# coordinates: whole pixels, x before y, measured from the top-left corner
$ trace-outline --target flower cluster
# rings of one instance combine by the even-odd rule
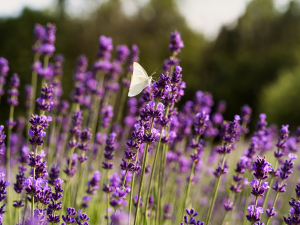
[[[81,131],[80,136],[81,143],[78,145],[78,149],[82,150],[82,154],[78,159],[81,163],[87,160],[89,158],[83,153],[86,153],[84,152],[90,149],[90,145],[89,143],[91,139],[92,136],[91,133],[90,129],[83,129],[85,130]]]
[[[59,178],[58,178],[54,180],[55,181],[51,184],[55,185],[54,190],[54,192],[51,192],[50,197],[51,203],[48,203],[47,217],[47,221],[50,223],[56,223],[60,222],[60,215],[57,215],[57,211],[58,213],[62,208],[62,202],[61,200],[63,196],[64,189],[62,189],[62,185],[64,181]]]
[[[99,182],[101,178],[101,173],[99,171],[95,171],[90,181],[87,182],[87,187],[88,185],[87,191],[86,189],[87,194],[94,195],[99,188]]]
[[[0,155],[3,155],[4,153],[4,151],[3,151],[5,147],[5,140],[6,136],[3,130],[4,128],[4,126],[2,125],[0,125]]]
[[[9,84],[10,88],[8,92],[8,97],[9,95],[7,102],[9,105],[16,106],[18,105],[18,97],[19,93],[18,88],[20,85],[20,81],[18,75],[15,73],[14,73],[10,80]]]
[[[113,167],[113,163],[110,161],[114,158],[115,144],[115,139],[117,135],[117,134],[113,132],[114,133],[110,133],[109,137],[106,141],[105,151],[104,156],[106,160],[106,161],[103,162],[103,168],[106,169],[112,169]]]
[[[36,100],[36,101],[38,104],[38,109],[42,111],[50,111],[51,107],[53,104],[52,97],[53,99],[53,90],[54,92],[52,85],[48,86],[47,84],[44,88],[43,86],[41,92],[41,97]]]
[[[242,125],[241,130],[242,133],[247,133],[250,131],[247,128],[247,126],[250,122],[251,117],[252,113],[252,110],[250,106],[246,105],[244,105],[241,109],[241,121]]]
[[[220,154],[226,154],[230,153],[235,146],[234,145],[235,141],[239,140],[240,132],[240,123],[239,125],[240,118],[237,114],[234,118],[234,121],[227,123],[229,122],[224,122],[221,128],[221,137],[223,140],[224,141],[223,146],[218,147],[217,152]]]
[[[8,62],[5,58],[1,57],[0,58],[0,96],[4,95],[4,86],[6,82],[6,77],[9,70]]]
[[[102,126],[103,128],[107,128],[111,119],[114,115],[113,111],[113,107],[111,105],[107,105],[109,106],[106,106],[106,108],[102,109],[101,114],[102,112]]]
[[[98,57],[98,58],[103,59],[110,59],[111,56],[111,52],[113,48],[113,43],[112,39],[103,35],[101,37],[100,35],[99,42]]]
[[[31,119],[29,121],[31,125],[31,126],[28,133],[31,137],[29,140],[29,141],[31,145],[40,146],[44,143],[43,137],[47,136],[46,135],[46,131],[45,133],[44,129],[48,128],[50,120],[51,122],[52,120],[52,118],[44,115],[39,116],[37,115],[32,115]]]
[[[179,32],[176,31],[170,34],[170,39],[169,50],[175,54],[178,54],[180,52],[181,48],[185,47],[184,46],[184,44],[181,38],[181,36]]]
[[[198,214],[198,212],[194,212],[196,211],[192,208],[191,210],[186,209],[186,213],[187,213],[184,217],[184,223],[181,223],[180,225],[188,224],[199,225],[204,225],[204,222],[199,221],[198,219],[198,221],[193,217],[196,217]]]
[[[43,39],[43,43],[40,47],[41,49],[41,53],[49,57],[52,55],[55,50],[55,48],[54,43],[56,39],[55,35],[56,31],[56,28],[54,24],[48,23],[45,27],[45,31]],[[40,31],[36,32],[42,34],[42,29],[40,28],[36,29]],[[41,39],[41,38],[42,37],[38,38]],[[37,37],[37,35],[35,36]],[[36,39],[37,42],[37,38]]]
[[[133,72],[133,62],[138,62],[139,60],[139,49],[137,45],[132,45],[132,47],[128,62],[129,66],[127,68],[128,72]],[[123,80],[123,84],[128,84],[128,82],[126,78],[124,79]],[[130,85],[130,82],[129,83]]]
[[[72,117],[72,124],[71,128],[69,132],[70,132],[71,138],[69,142],[68,143],[68,147],[71,148],[76,148],[78,145],[78,140],[76,140],[80,137],[81,131],[81,127],[83,118],[82,115],[82,111],[80,110],[76,110],[75,109],[74,114]]]
[[[279,135],[278,142],[275,144],[277,148],[277,151],[274,152],[274,156],[279,159],[280,158],[284,155],[286,147],[286,141],[289,136],[289,125],[282,125],[282,127],[279,132]]]
[[[252,222],[253,223],[259,222],[261,220],[260,215],[262,212],[263,214],[263,209],[260,207],[256,207],[253,205],[252,205],[248,207],[247,210],[249,213],[250,214],[246,215],[248,221]]]

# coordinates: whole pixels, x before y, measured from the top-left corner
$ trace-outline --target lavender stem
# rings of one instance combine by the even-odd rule
[[[210,207],[209,208],[208,214],[206,220],[205,224],[209,224],[209,223],[211,216],[212,212],[216,199],[220,183],[222,175],[220,175],[217,179],[216,186],[213,196]],[[222,162],[222,168],[224,167],[226,156],[226,154],[224,154]]]
[[[131,186],[130,196],[129,205],[129,213],[128,220],[128,224],[130,224],[131,214],[132,203],[133,195],[134,184],[135,178],[135,172],[131,172],[133,173],[132,177]],[[136,153],[135,165],[137,164],[137,160],[139,152],[139,148]],[[124,179],[126,179],[125,176]]]
[[[149,143],[147,143],[145,147],[144,155],[143,159],[142,168],[141,180],[140,184],[138,197],[136,210],[135,215],[134,225],[136,225],[137,224],[138,212],[141,196],[143,183],[144,179],[144,177],[146,166],[146,162],[148,153]],[[154,121],[154,117],[153,116],[150,129],[150,133],[152,133],[152,130]],[[155,105],[155,111],[157,108],[158,102],[156,100]]]
[[[154,175],[155,169],[157,158],[161,143],[161,140],[162,136],[163,135],[160,135],[158,143],[156,150],[154,159],[152,167],[151,175],[149,184],[147,193],[146,202],[145,214],[145,218],[147,218],[147,209],[148,209],[150,193],[153,179]],[[160,134],[161,133],[162,134],[162,132],[164,128],[162,126]]]
[[[34,194],[32,194],[31,205],[31,218],[33,218],[34,212]],[[35,173],[35,167],[33,167],[33,179],[32,186],[34,190]],[[36,158],[38,148],[37,144],[34,151],[34,158]]]
[[[262,208],[264,209],[266,205],[268,197],[270,192],[270,188],[269,188],[266,193],[263,204]],[[275,177],[274,175],[273,175],[269,183],[269,185],[271,188]],[[278,160],[276,160],[274,168],[274,172],[276,172],[278,164]]]

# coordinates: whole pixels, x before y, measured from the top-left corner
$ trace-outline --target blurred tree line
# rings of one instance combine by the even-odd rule
[[[20,89],[20,102],[24,103],[24,84],[30,84],[31,78],[31,72],[30,68],[33,58],[31,47],[33,43],[32,32],[35,23],[45,24],[49,22],[55,23],[57,28],[56,53],[61,53],[65,57],[63,83],[64,92],[63,97],[69,99],[69,94],[72,89],[71,80],[77,57],[81,54],[85,54],[88,58],[91,66],[95,60],[98,46],[98,39],[100,35],[113,37],[114,46],[121,44],[131,45],[136,43],[140,49],[140,62],[149,73],[162,65],[163,60],[169,56],[168,47],[169,33],[176,29],[181,33],[185,46],[179,56],[183,70],[184,79],[187,83],[186,94],[183,101],[193,98],[195,91],[200,90],[212,92],[216,103],[219,99],[225,99],[228,103],[228,107],[225,117],[229,119],[239,112],[242,105],[247,103],[252,107],[256,116],[261,112],[268,113],[267,121],[279,123],[290,123],[294,125],[300,124],[300,119],[297,112],[300,108],[297,97],[300,91],[297,84],[300,79],[300,68],[298,64],[300,39],[300,8],[299,3],[291,2],[286,12],[280,13],[275,9],[272,0],[253,0],[248,6],[243,16],[239,18],[237,25],[233,28],[223,27],[215,41],[206,41],[202,35],[189,28],[184,18],[178,11],[177,4],[172,0],[151,0],[134,15],[127,17],[122,10],[120,0],[110,0],[102,4],[88,16],[83,19],[67,17],[64,10],[66,0],[58,0],[57,9],[54,13],[46,11],[34,11],[26,8],[18,18],[0,18],[0,56],[8,58],[10,67],[10,73],[17,72],[20,76],[22,85]],[[8,116],[8,107],[2,104],[0,121],[2,125]],[[16,110],[16,115],[24,115],[24,106],[20,104]]]

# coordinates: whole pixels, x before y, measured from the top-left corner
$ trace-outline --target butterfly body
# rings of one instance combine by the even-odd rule
[[[135,96],[142,92],[144,88],[150,85],[152,80],[152,76],[148,76],[147,73],[140,64],[139,64],[135,62],[133,64],[133,72],[130,86],[128,96],[131,97]]]

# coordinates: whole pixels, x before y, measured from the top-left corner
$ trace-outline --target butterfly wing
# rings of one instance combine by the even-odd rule
[[[150,85],[151,83],[151,78],[148,78],[148,79],[141,83],[136,84],[134,85],[130,85],[128,96],[131,97],[135,96],[142,92],[144,88]]]
[[[134,85],[145,82],[149,78],[146,71],[145,71],[141,65],[136,62],[134,62],[133,65],[133,72],[131,81],[131,85]]]

